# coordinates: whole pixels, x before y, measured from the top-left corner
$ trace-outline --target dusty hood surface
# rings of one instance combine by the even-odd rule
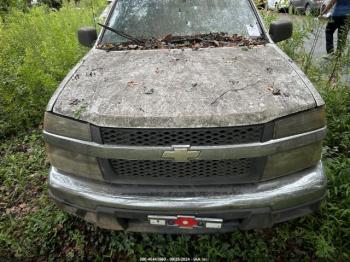
[[[200,127],[246,125],[258,123],[264,123],[283,116],[316,107],[317,94],[307,80],[303,80],[285,57],[281,55],[273,45],[269,44],[265,46],[258,46],[248,50],[244,48],[211,48],[195,50],[161,50],[108,52],[100,50],[93,50],[64,83],[50,102],[55,113],[89,122],[99,126],[122,127]]]

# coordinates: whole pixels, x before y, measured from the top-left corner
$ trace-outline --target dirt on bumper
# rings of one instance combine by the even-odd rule
[[[321,162],[317,166],[289,176],[253,185],[235,186],[231,194],[219,194],[191,195],[191,194],[160,196],[156,194],[150,195],[143,192],[132,194],[122,193],[120,186],[89,181],[66,175],[53,168],[50,173],[49,187],[50,195],[62,209],[79,216],[90,222],[96,223],[99,227],[117,230],[122,230],[142,232],[187,233],[198,233],[227,232],[237,228],[244,229],[263,228],[270,227],[274,224],[307,214],[317,209],[319,202],[324,198],[326,190],[326,181]],[[221,218],[224,222],[221,229],[206,229],[196,228],[191,230],[150,225],[147,220],[147,215],[193,215],[199,217],[208,217]]]

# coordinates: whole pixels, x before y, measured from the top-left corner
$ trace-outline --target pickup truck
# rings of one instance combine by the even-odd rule
[[[92,48],[67,76],[53,95],[47,107],[44,120],[44,136],[51,165],[49,176],[49,194],[60,208],[102,228],[139,232],[178,233],[210,233],[271,227],[275,224],[316,211],[326,192],[326,182],[321,161],[322,141],[326,134],[324,101],[309,80],[298,67],[275,43],[290,38],[293,28],[291,21],[282,20],[272,23],[267,32],[252,0],[141,0],[118,0],[111,3],[100,33],[94,28],[84,27],[77,32],[81,44]]]

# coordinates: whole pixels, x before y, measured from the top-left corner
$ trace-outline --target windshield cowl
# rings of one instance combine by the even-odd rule
[[[173,36],[170,34],[166,36],[161,39],[143,39],[136,43],[133,41],[128,41],[119,43],[115,43],[99,44],[97,48],[109,51],[137,50],[165,49],[178,49],[191,48],[194,50],[201,48],[233,47],[237,47],[242,46],[249,48],[253,46],[266,44],[268,42],[262,38],[250,38],[242,36],[236,34],[232,35],[229,35],[225,33],[211,33],[209,34],[201,34],[190,36]]]

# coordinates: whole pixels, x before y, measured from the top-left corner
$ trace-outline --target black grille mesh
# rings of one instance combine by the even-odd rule
[[[205,128],[183,129],[134,129],[112,128],[101,127],[101,136],[104,144],[110,144],[119,145],[142,146],[160,146],[183,145],[189,145],[193,146],[200,145],[230,145],[235,144],[256,142],[261,141],[262,135],[263,135],[264,125],[256,125],[252,126],[231,127],[217,128]]]
[[[183,162],[161,161],[155,161],[145,160],[141,161],[123,160],[110,160],[111,166],[115,174],[115,179],[122,178],[137,179],[146,179],[151,181],[152,179],[161,180],[166,180],[170,181],[174,179],[180,184],[187,179],[193,182],[203,179],[205,180],[209,178],[213,180],[223,178],[228,179],[237,177],[248,176],[254,172],[255,163],[255,159],[240,159],[236,160],[222,160],[200,161]]]

